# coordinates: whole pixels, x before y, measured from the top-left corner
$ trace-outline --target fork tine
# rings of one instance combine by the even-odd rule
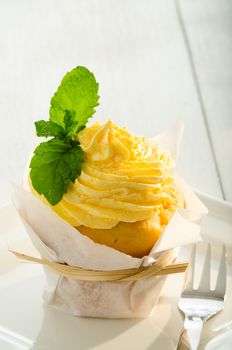
[[[215,291],[214,291],[216,295],[220,297],[224,297],[226,288],[226,252],[225,245],[223,245],[221,254],[220,261],[219,270],[216,284]]]
[[[194,281],[195,269],[196,251],[196,243],[194,243],[191,251],[190,262],[190,263],[186,271],[185,276],[184,289],[187,290],[193,290]]]
[[[211,252],[211,248],[210,244],[207,244],[207,247],[205,259],[204,263],[203,268],[202,274],[200,282],[198,289],[199,291],[203,292],[207,292],[210,288],[210,266]]]

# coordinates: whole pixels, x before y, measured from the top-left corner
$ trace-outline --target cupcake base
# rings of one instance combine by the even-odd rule
[[[77,230],[91,239],[96,243],[99,243],[115,249],[131,256],[140,258],[149,254],[149,253],[160,236],[162,232],[162,229],[158,219],[155,216],[151,219],[147,220],[139,221],[132,223],[121,222],[117,224],[114,228],[108,229],[93,229],[85,226],[81,226],[77,227]]]

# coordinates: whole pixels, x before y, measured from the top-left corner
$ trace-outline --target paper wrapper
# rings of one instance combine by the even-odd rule
[[[205,207],[181,178],[175,177],[177,182],[185,197],[186,209],[177,210],[161,237],[150,252],[149,256],[141,259],[132,257],[109,247],[96,243],[81,233],[59,217],[47,206],[28,191],[15,185],[13,201],[24,223],[30,238],[42,257],[49,260],[93,270],[113,270],[135,268],[148,265],[154,262],[163,251],[172,250],[174,259],[176,255],[176,248],[200,240],[200,228],[199,223],[207,211]],[[47,304],[73,315],[83,316],[113,318],[145,317],[150,314],[159,297],[166,276],[155,276],[135,281],[118,281],[108,282],[82,281],[61,276],[44,267],[47,277],[47,286],[44,294],[44,298]],[[176,159],[178,152],[183,126],[178,124],[166,132],[151,140],[151,142],[158,142],[164,149],[168,149]]]

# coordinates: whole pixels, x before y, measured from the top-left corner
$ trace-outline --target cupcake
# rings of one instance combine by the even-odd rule
[[[25,225],[26,230],[34,245],[40,254],[41,259],[23,255],[24,260],[35,261],[43,265],[47,278],[44,299],[48,305],[76,316],[104,317],[111,318],[145,317],[150,314],[159,297],[166,275],[161,273],[163,269],[173,263],[178,253],[178,247],[195,242],[200,239],[200,228],[198,224],[206,213],[205,209],[189,187],[174,174],[175,167],[174,150],[180,140],[177,129],[172,129],[152,140],[137,136],[111,122],[87,124],[99,102],[98,85],[93,74],[84,67],[77,67],[66,74],[51,100],[49,121],[41,120],[35,123],[37,136],[44,138],[34,151],[24,182],[24,188],[15,188],[13,201]],[[114,271],[117,276],[116,281],[112,276]],[[167,268],[165,273],[171,273]]]
[[[89,127],[83,126],[74,127],[76,115],[65,100],[68,87],[74,88],[75,77],[78,86],[82,78],[82,85],[92,78],[92,84],[96,85],[93,76],[84,67],[78,67],[66,75],[51,102],[50,122],[41,121],[36,123],[37,136],[55,136],[53,139],[38,146],[31,163],[31,170],[29,180],[31,191],[54,210],[58,215],[69,223],[79,231],[97,243],[103,244],[134,257],[142,257],[148,254],[162,233],[177,209],[184,206],[184,200],[181,192],[174,182],[173,173],[175,162],[171,155],[160,148],[158,144],[151,144],[148,139],[133,135],[124,128],[120,128],[110,120],[106,124],[96,123]],[[58,203],[51,203],[48,191],[41,191],[41,181],[47,181],[47,175],[51,170],[46,163],[48,154],[57,152],[57,147],[66,147],[67,142],[70,147],[79,150],[78,156],[81,161],[81,168],[68,184]],[[61,176],[61,180],[53,179],[46,185],[52,193],[57,190],[55,182],[63,181]],[[55,144],[51,152],[46,147],[49,142]],[[68,156],[64,162],[72,164],[72,157]],[[42,163],[38,168],[38,161],[43,157]],[[49,128],[58,129],[53,132],[48,132]],[[48,166],[41,177],[41,171]],[[60,171],[68,171],[64,166]],[[95,105],[97,99],[92,97]],[[45,150],[40,151],[41,145]],[[42,178],[38,182],[38,175]],[[57,161],[52,159],[51,163]]]

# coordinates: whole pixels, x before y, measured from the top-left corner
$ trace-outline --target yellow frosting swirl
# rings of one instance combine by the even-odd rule
[[[82,225],[92,228],[109,229],[115,226],[121,221],[131,223],[152,218],[156,212],[161,217],[164,224],[168,221],[169,214],[175,210],[178,205],[178,198],[171,174],[174,166],[174,162],[170,154],[161,151],[158,145],[154,147],[144,138],[133,135],[124,129],[115,125],[111,120],[104,124],[97,123],[82,130],[76,137],[85,153],[85,160],[81,174],[76,180],[74,184],[70,184],[68,191],[60,202],[52,208],[55,212],[75,227]],[[168,216],[165,214],[168,209]]]

